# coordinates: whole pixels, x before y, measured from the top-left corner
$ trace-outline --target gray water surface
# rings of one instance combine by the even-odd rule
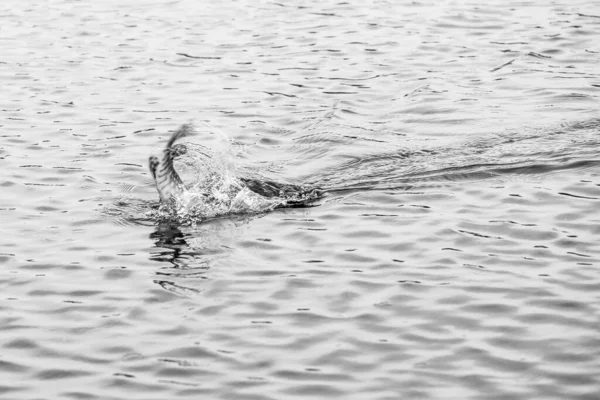
[[[596,1],[378,1],[366,2],[290,1],[30,1],[0,3],[0,168],[0,398],[5,399],[443,399],[598,399],[600,388],[600,219],[597,214],[600,203],[600,3]],[[228,135],[240,173],[284,182],[325,187],[330,193],[311,207],[222,216],[194,225],[179,225],[151,218],[159,199],[147,167],[148,156],[162,149],[172,131],[187,121],[206,121]]]

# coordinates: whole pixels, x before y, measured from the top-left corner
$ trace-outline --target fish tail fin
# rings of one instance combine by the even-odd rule
[[[149,168],[156,185],[161,201],[167,201],[172,198],[180,197],[183,192],[185,192],[185,187],[182,180],[175,169],[173,163],[175,157],[179,155],[184,154],[187,150],[184,145],[175,145],[175,142],[184,137],[194,135],[194,128],[192,124],[185,124],[172,134],[163,152],[161,159],[155,156],[149,157]]]

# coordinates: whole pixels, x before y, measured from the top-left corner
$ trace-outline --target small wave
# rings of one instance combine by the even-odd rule
[[[132,198],[122,196],[113,200],[101,210],[101,213],[106,220],[115,225],[122,226],[132,226],[136,225],[153,226],[155,223],[151,213],[156,212],[158,206],[157,202]]]

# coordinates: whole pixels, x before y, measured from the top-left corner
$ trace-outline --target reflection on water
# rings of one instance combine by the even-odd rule
[[[252,219],[258,216],[233,216],[225,218],[214,219],[192,227],[188,226],[180,226],[168,223],[160,223],[156,226],[156,230],[149,235],[158,251],[151,252],[150,260],[170,265],[162,265],[156,273],[158,279],[154,281],[165,289],[177,294],[188,296],[202,291],[202,280],[211,279],[211,268],[218,268],[222,263],[227,261],[233,250],[228,244],[229,242],[242,234],[241,229]]]

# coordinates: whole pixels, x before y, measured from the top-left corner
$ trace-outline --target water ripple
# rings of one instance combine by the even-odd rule
[[[144,399],[276,399],[337,397],[347,399],[595,399],[600,391],[598,292],[600,288],[597,203],[600,196],[597,99],[600,15],[590,2],[384,2],[249,2],[139,1],[76,2],[57,0],[1,3],[3,31],[0,163],[2,167],[0,279],[4,301],[0,303],[2,398]],[[330,193],[312,207],[219,217],[189,227],[154,218],[159,199],[147,166],[148,155],[159,152],[174,128],[190,121],[206,121],[225,133],[239,176],[326,187]],[[205,133],[196,143],[218,153],[220,144]]]

